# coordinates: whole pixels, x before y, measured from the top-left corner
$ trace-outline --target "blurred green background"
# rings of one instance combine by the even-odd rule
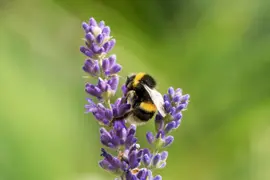
[[[99,20],[105,20],[112,30],[112,34],[118,41],[113,51],[124,68],[120,74],[124,77],[133,72],[145,71],[153,75],[158,80],[160,92],[165,93],[168,86],[179,87],[192,96],[189,108],[184,114],[183,121],[178,131],[174,133],[175,142],[169,149],[169,156],[166,168],[158,172],[166,180],[270,180],[270,50],[270,0],[166,0],[67,0],[0,0],[0,180],[51,180],[114,179],[96,165],[100,157],[100,147],[97,124],[91,115],[84,115],[85,98],[83,73],[81,67],[85,58],[79,51],[79,46],[83,44],[81,22],[86,21],[92,16]],[[138,130],[141,146],[146,146],[145,131],[155,129],[152,122]]]

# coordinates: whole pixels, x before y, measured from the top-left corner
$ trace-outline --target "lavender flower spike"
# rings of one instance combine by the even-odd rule
[[[181,122],[183,110],[187,109],[189,95],[183,95],[181,89],[175,89],[171,87],[168,89],[168,93],[164,95],[164,108],[166,113],[165,117],[161,116],[158,112],[155,118],[155,126],[156,132],[147,132],[146,136],[148,143],[152,146],[151,150],[147,148],[140,148],[136,135],[136,126],[127,124],[124,116],[131,110],[131,105],[123,101],[127,92],[127,88],[124,84],[122,87],[122,97],[116,98],[115,102],[111,103],[112,96],[114,96],[118,90],[119,78],[118,73],[121,71],[122,67],[117,61],[116,55],[108,55],[114,46],[116,41],[110,36],[111,31],[110,27],[105,25],[104,21],[97,22],[94,18],[90,18],[89,22],[83,22],[82,27],[85,33],[84,38],[85,44],[80,47],[80,51],[87,57],[82,68],[85,73],[94,80],[85,84],[85,91],[90,98],[87,98],[87,104],[85,105],[86,113],[91,113],[100,125],[99,133],[102,146],[101,151],[102,160],[99,161],[99,166],[106,171],[113,174],[116,180],[161,180],[162,176],[155,174],[154,176],[152,170],[165,168],[169,152],[162,149],[169,147],[174,142],[174,137],[170,134],[179,127]],[[112,121],[116,119],[117,117],[117,121]],[[108,151],[110,148],[110,154]]]
[[[182,111],[186,109],[189,101],[189,96],[188,94],[184,95],[182,94],[182,90],[179,88],[175,90],[174,88],[170,87],[168,90],[168,94],[164,94],[164,108],[166,112],[166,116],[164,118],[158,113],[155,118],[155,123],[157,134],[156,133],[156,138],[155,140],[151,140],[151,143],[149,141],[149,135],[151,132],[147,132],[147,139],[150,144],[155,143],[156,148],[162,148],[167,147],[173,143],[174,139],[174,137],[170,135],[168,136],[172,131],[177,129],[180,125],[182,117]]]

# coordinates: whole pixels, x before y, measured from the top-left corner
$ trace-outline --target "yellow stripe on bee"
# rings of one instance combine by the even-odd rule
[[[148,112],[155,112],[157,109],[155,105],[153,103],[149,102],[143,102],[140,104],[140,108]]]
[[[137,85],[141,79],[142,79],[145,74],[146,73],[140,73],[136,74],[136,75],[133,82],[133,87],[137,86]]]

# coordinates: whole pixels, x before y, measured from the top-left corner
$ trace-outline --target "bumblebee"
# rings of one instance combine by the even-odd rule
[[[126,83],[125,83],[127,90],[124,100],[127,103],[131,104],[131,110],[128,112],[122,117],[115,118],[118,119],[123,119],[125,118],[128,122],[132,124],[141,125],[145,123],[151,119],[157,111],[163,116],[165,116],[164,103],[164,101],[162,95],[155,89],[156,85],[156,82],[153,77],[148,74],[144,73],[137,73],[137,74],[127,77]]]

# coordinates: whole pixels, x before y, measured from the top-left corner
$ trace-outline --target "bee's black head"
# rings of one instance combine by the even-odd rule
[[[133,83],[134,80],[136,75],[130,75],[132,76],[128,76],[126,81],[125,86],[126,86],[128,90],[132,89]]]

